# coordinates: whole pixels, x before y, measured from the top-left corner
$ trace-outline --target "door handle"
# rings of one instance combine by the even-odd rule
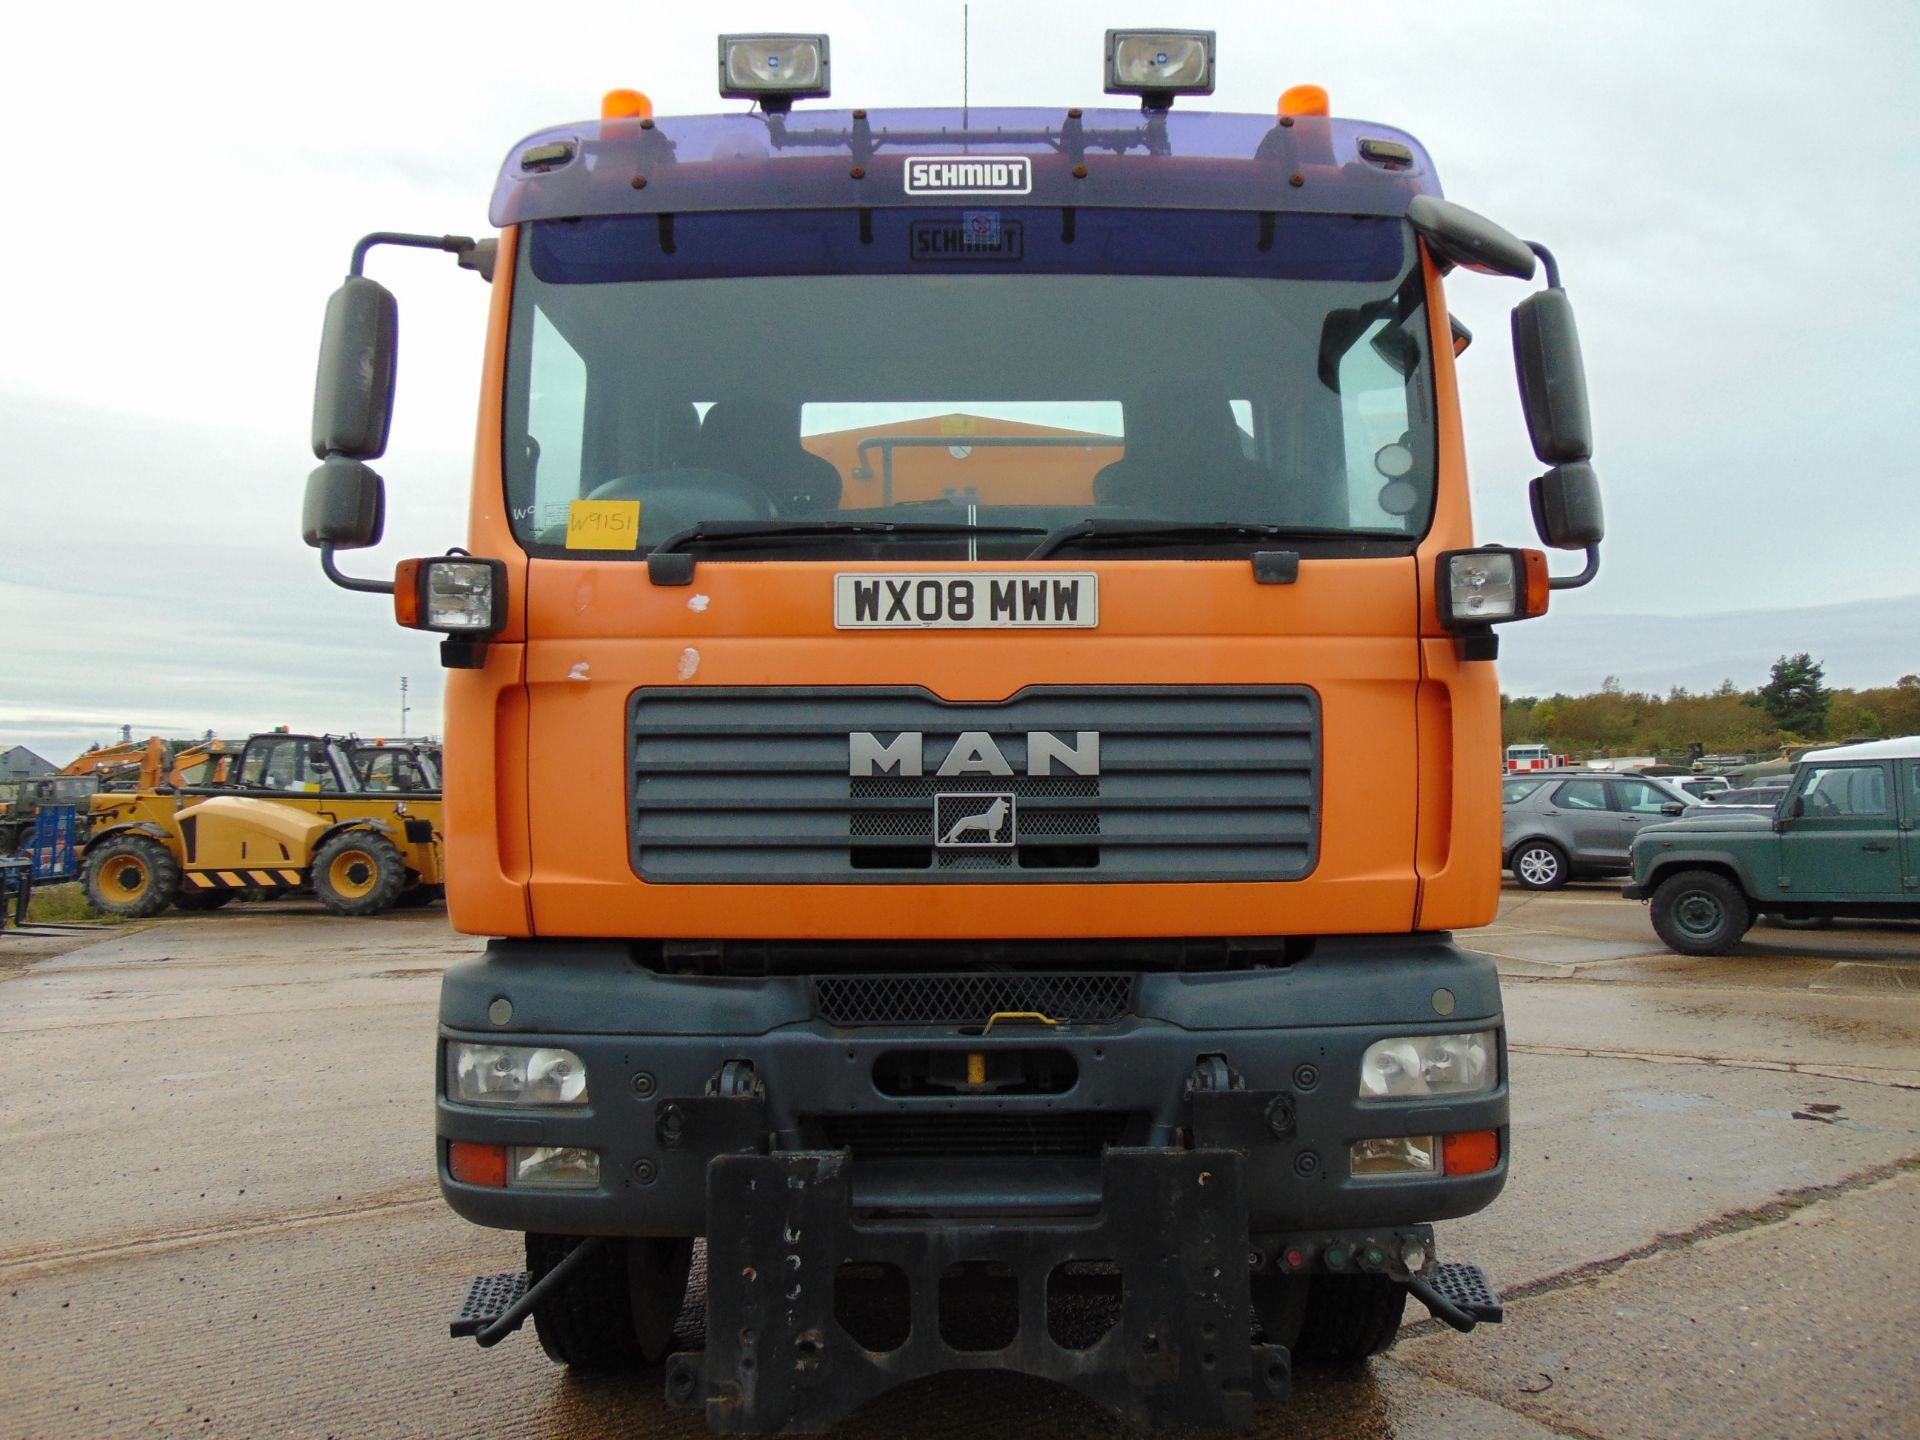
[[[1863,843],[1861,847],[1864,851],[1880,853],[1889,851],[1892,847],[1888,844],[1882,843]]]

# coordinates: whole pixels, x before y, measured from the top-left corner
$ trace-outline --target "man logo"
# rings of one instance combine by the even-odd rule
[[[1016,841],[1015,798],[1012,793],[942,793],[935,796],[933,826],[935,845],[942,848],[1012,847]]]

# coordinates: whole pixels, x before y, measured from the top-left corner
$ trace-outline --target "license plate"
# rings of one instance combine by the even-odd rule
[[[1090,572],[974,572],[951,574],[840,574],[835,577],[835,627],[911,629],[1092,628],[1098,624],[1097,574]]]

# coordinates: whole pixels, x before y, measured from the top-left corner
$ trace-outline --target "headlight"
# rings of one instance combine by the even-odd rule
[[[1387,1099],[1479,1093],[1492,1090],[1497,1082],[1497,1052],[1495,1031],[1483,1031],[1464,1034],[1401,1037],[1379,1041],[1368,1047],[1362,1058],[1359,1092],[1363,1099]]]
[[[482,1045],[458,1042],[448,1045],[448,1097],[471,1103],[540,1106],[585,1104],[589,1098],[584,1064],[576,1054],[563,1048]]]

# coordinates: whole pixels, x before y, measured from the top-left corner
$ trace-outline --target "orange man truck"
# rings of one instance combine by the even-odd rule
[[[1576,334],[1551,256],[1443,197],[1423,147],[1390,126],[1333,118],[1315,87],[1289,90],[1272,116],[1174,108],[1213,87],[1211,33],[1109,32],[1106,87],[1127,109],[794,110],[829,90],[825,36],[722,36],[721,92],[757,103],[729,114],[656,119],[644,95],[616,90],[597,119],[537,133],[509,152],[491,206],[498,239],[370,234],[327,310],[303,531],[336,584],[391,593],[399,623],[445,636],[448,886],[454,924],[491,941],[444,977],[436,1084],[438,1178],[460,1216],[525,1235],[526,1271],[476,1279],[453,1330],[494,1344],[529,1317],[552,1358],[581,1369],[661,1363],[667,1397],[725,1433],[820,1429],[890,1386],[943,1369],[1012,1369],[1064,1382],[1137,1422],[1246,1423],[1255,1399],[1287,1393],[1294,1359],[1355,1360],[1390,1344],[1409,1293],[1457,1329],[1500,1314],[1481,1272],[1436,1254],[1433,1224],[1488,1206],[1510,1168],[1508,1057],[1495,967],[1451,938],[1494,917],[1499,883],[1497,630],[1594,575],[1603,531]],[[379,246],[446,249],[493,287],[466,547],[400,564],[392,582],[343,575],[335,554],[379,539],[395,359],[396,301],[362,269]],[[1442,280],[1457,268],[1528,279],[1547,274],[1512,317],[1542,542],[1586,555],[1577,574],[1550,575],[1544,551],[1475,544],[1454,363],[1470,337],[1449,315]],[[694,1241],[706,1244],[703,1339],[680,1322]]]

